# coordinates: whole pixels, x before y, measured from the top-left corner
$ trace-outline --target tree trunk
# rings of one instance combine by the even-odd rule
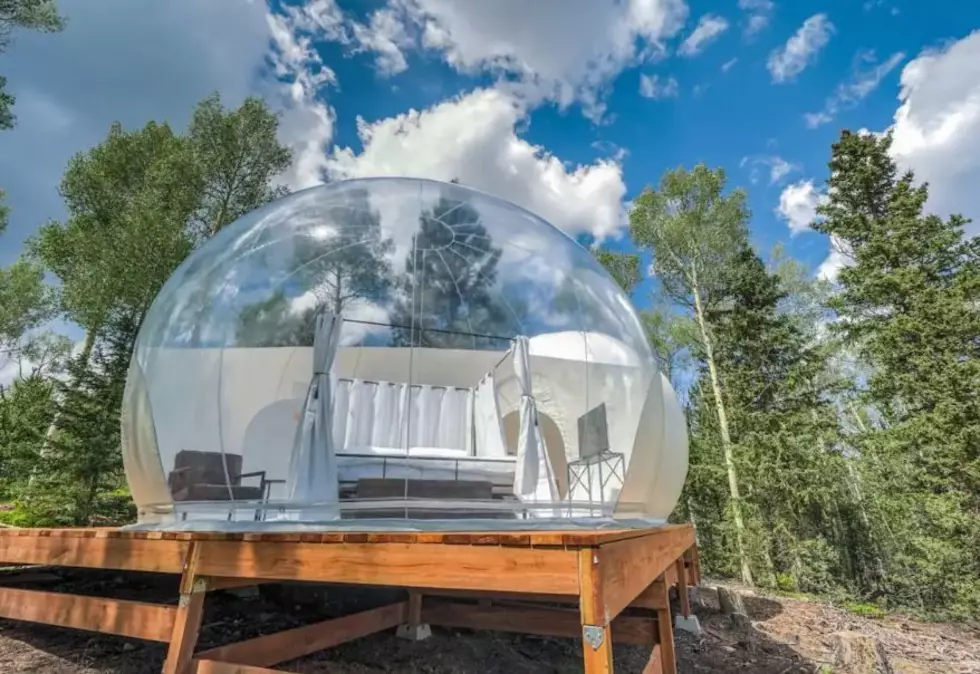
[[[883,589],[887,575],[877,536],[874,530],[864,502],[863,496],[860,489],[859,478],[855,471],[851,459],[845,456],[844,461],[847,471],[846,483],[858,508],[858,512],[862,524],[866,530],[871,541],[871,549],[876,577],[877,589]]]
[[[752,629],[752,624],[744,605],[741,595],[737,592],[728,588],[722,587],[717,588],[719,604],[722,613],[728,618],[731,628],[737,632],[746,632]]]
[[[692,292],[695,304],[696,318],[700,330],[711,382],[718,420],[729,486],[736,537],[736,541],[740,563],[741,580],[748,585],[754,585],[745,545],[745,529],[742,515],[736,467],[734,463],[733,451],[728,421],[713,351],[713,345],[708,332],[697,279],[696,270],[692,269]]]

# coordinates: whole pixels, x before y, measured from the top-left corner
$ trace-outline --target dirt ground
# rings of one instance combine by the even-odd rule
[[[844,673],[848,670],[834,666],[833,633],[845,631],[871,635],[879,641],[895,674],[980,673],[980,628],[922,623],[900,618],[874,620],[853,616],[835,607],[802,600],[745,596],[745,602],[752,624],[736,629],[717,609],[717,600],[710,588],[703,588],[696,609],[704,631],[700,639],[680,631],[676,639],[681,674],[714,674],[748,672],[763,674]],[[284,670],[308,674],[558,674],[581,672],[581,647],[579,641],[436,629],[431,639],[413,644],[383,633],[280,666]],[[8,674],[158,674],[165,654],[163,645],[31,624],[0,621],[0,672]],[[201,636],[201,647],[211,647],[390,602],[390,593],[332,590],[329,600],[310,588],[271,586],[244,598],[220,591],[208,596]],[[146,575],[78,571],[34,574],[33,581],[16,583],[19,587],[172,603],[177,587],[169,578]],[[643,648],[624,646],[615,649],[616,671],[628,674],[642,671],[647,655]]]

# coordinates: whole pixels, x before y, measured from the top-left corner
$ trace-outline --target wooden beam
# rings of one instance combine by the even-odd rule
[[[0,588],[0,617],[11,619],[86,630],[154,641],[165,642],[169,640],[175,617],[175,608],[141,602],[7,588]]]
[[[195,669],[193,671],[197,674],[288,674],[281,671],[258,667],[207,660],[196,659],[194,662]]]
[[[586,548],[579,551],[578,576],[580,591],[580,620],[582,635],[584,670],[585,674],[613,674],[612,637],[612,631],[609,624],[611,620],[605,609],[603,578],[598,565],[600,560],[598,548]]]
[[[443,546],[397,543],[346,543],[334,545],[295,543],[200,541],[202,551],[198,573],[204,575],[294,581],[328,582],[413,588],[430,587],[464,590],[495,590],[533,593],[574,594],[578,592],[576,550],[490,546],[454,546],[450,552]],[[448,554],[453,564],[444,564]]]
[[[515,592],[462,590],[440,589],[420,589],[419,592],[427,596],[449,598],[497,601],[511,601],[559,604],[578,605],[580,598],[576,595],[542,594],[532,594]],[[668,607],[668,600],[665,594],[663,584],[651,583],[630,605],[631,607],[653,609]]]
[[[247,587],[251,587],[262,584],[263,581],[255,579],[249,578],[219,577],[207,577],[207,591],[215,591],[235,589]]]
[[[662,674],[677,674],[675,646],[670,610],[659,610],[657,613],[657,622],[659,641],[658,645],[660,650],[661,661],[660,665]]]
[[[602,582],[605,615],[610,618],[614,617],[633,602],[659,575],[673,572],[674,564],[694,542],[694,528],[682,527],[669,529],[645,536],[607,544],[598,548],[599,561],[598,569]]]
[[[8,564],[32,564],[169,573],[180,573],[189,542],[174,540],[149,540],[118,538],[75,537],[0,536],[0,562]]]
[[[650,657],[641,674],[664,674],[663,665],[663,657],[662,650],[659,643],[656,643],[653,647]]]
[[[577,605],[579,601],[578,594],[547,594],[519,592],[469,590],[457,590],[441,588],[419,588],[419,593],[426,596],[452,598],[505,601],[518,601],[563,604]]]
[[[656,610],[664,608],[669,608],[669,599],[667,594],[666,585],[658,580],[649,585],[629,606]]]
[[[198,654],[199,659],[210,660],[262,667],[271,666],[307,655],[394,627],[405,622],[408,615],[408,602],[400,602],[370,610],[232,644],[212,649]]]
[[[691,615],[690,599],[688,590],[686,565],[683,556],[675,562],[677,579],[677,592],[681,613],[685,618]]]
[[[700,585],[701,581],[701,572],[698,548],[697,544],[693,544],[687,551],[686,556],[689,556],[693,577],[691,581],[691,585]]]
[[[200,545],[196,542],[191,542],[183,564],[183,572],[180,585],[180,597],[166,659],[162,670],[163,674],[193,674],[195,668],[191,658],[198,638],[203,612],[203,605],[207,590],[206,579],[197,579],[195,570],[200,558]]]
[[[493,631],[582,639],[582,627],[579,612],[573,609],[546,607],[539,608],[495,605],[488,607],[426,598],[421,619],[432,626]],[[651,645],[655,642],[656,626],[654,618],[638,616],[621,616],[612,623],[613,638],[618,642],[642,645]]]

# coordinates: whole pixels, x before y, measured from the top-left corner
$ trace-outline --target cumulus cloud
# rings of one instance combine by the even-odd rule
[[[940,49],[928,49],[906,65],[901,74],[900,105],[894,116],[892,155],[900,167],[914,169],[918,181],[929,182],[930,191],[929,208],[942,215],[960,213],[975,220],[969,227],[970,234],[980,233],[980,140],[980,31],[975,31],[962,39],[949,43]]]
[[[578,102],[591,119],[600,120],[605,111],[603,96],[608,85],[624,68],[640,63],[664,51],[664,40],[678,34],[689,12],[684,0],[596,0],[578,4],[572,12],[565,0],[497,0],[493,2],[458,2],[454,0],[389,0],[383,22],[372,15],[371,25],[332,33],[336,39],[388,56],[389,71],[398,72],[407,49],[422,49],[435,52],[449,65],[462,73],[492,72],[511,93],[525,98],[530,104],[546,100],[556,101],[562,108]],[[382,52],[375,43],[385,46]]]
[[[773,50],[766,64],[774,83],[783,83],[792,80],[815,61],[818,54],[827,44],[835,29],[826,14],[821,13],[809,17],[783,47]]]
[[[677,81],[674,77],[669,77],[662,81],[657,74],[649,75],[641,74],[639,91],[641,96],[646,98],[657,99],[676,97],[679,95],[679,85]]]
[[[522,100],[499,89],[480,89],[422,110],[412,110],[397,116],[372,122],[358,118],[358,133],[364,149],[336,148],[329,158],[329,173],[336,178],[385,175],[422,177],[443,180],[458,178],[461,182],[514,202],[543,217],[572,235],[589,233],[601,238],[617,235],[625,223],[624,197],[626,192],[621,165],[614,159],[601,159],[591,164],[571,168],[541,147],[532,145],[517,135],[516,128],[526,121],[527,110]]]
[[[968,236],[980,235],[980,164],[980,31],[975,31],[961,39],[949,42],[939,48],[925,50],[903,68],[897,109],[890,130],[893,136],[891,154],[901,170],[913,169],[917,181],[929,183],[930,194],[927,209],[943,217],[957,213],[974,220],[965,230]],[[832,279],[848,258],[832,240],[831,251],[818,272]]]
[[[787,186],[782,190],[776,212],[779,217],[786,221],[792,235],[807,231],[812,223],[817,217],[817,207],[826,200],[826,196],[817,189],[812,180],[804,180]]]
[[[750,38],[768,26],[770,18],[775,6],[772,0],[739,0],[738,7],[746,13],[746,23],[743,33],[746,38]]]
[[[852,74],[849,80],[838,85],[833,95],[828,97],[822,110],[814,113],[806,113],[803,117],[808,128],[815,128],[833,120],[839,112],[855,106],[877,89],[883,79],[905,59],[904,52],[897,52],[883,62],[879,62],[873,50],[864,50],[856,56]]]
[[[338,30],[339,12],[333,2],[320,0],[301,7],[291,7],[283,14],[269,14],[266,18],[271,37],[271,51],[269,57],[276,75],[282,83],[282,98],[283,112],[281,130],[282,141],[294,150],[294,163],[282,180],[292,189],[302,189],[322,182],[326,167],[326,151],[333,137],[335,114],[332,108],[319,97],[323,87],[338,84],[334,71],[324,64],[313,44],[315,36],[323,32]]]
[[[691,57],[700,54],[708,45],[719,37],[729,28],[729,22],[721,16],[708,14],[701,17],[695,29],[683,42],[678,50],[678,55]]]

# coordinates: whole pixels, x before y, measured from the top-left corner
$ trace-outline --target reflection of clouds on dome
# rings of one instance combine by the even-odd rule
[[[549,332],[580,331],[609,335],[640,354],[648,351],[640,324],[626,296],[587,251],[557,229],[521,208],[463,186],[422,180],[379,178],[328,184],[288,196],[238,220],[196,251],[171,278],[152,308],[140,340],[187,347],[312,345],[316,313],[327,310],[345,317],[343,345],[406,346],[504,350],[517,333],[531,337]]]

